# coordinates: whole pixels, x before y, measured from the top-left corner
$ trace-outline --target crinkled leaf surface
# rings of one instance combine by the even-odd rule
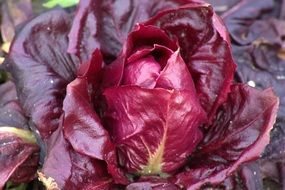
[[[261,163],[263,163],[270,162],[268,163],[274,162],[272,163],[284,162],[285,154],[285,146],[283,146],[285,143],[285,133],[284,120],[283,120],[279,118],[274,126],[274,127],[271,133],[271,139],[270,143],[266,148],[263,154],[261,159]]]
[[[196,152],[191,159],[189,169],[184,172],[178,174],[175,178],[175,182],[184,186],[190,189],[196,189],[207,183],[211,183],[216,184],[221,182],[229,175],[236,170],[240,164],[257,158],[262,152],[265,147],[269,142],[269,134],[275,120],[277,112],[278,102],[277,98],[270,89],[262,91],[254,89],[245,85],[233,85],[227,101],[219,111],[215,121],[199,146]]]
[[[119,154],[120,164],[126,168],[130,173],[138,173],[146,175],[155,174],[161,174],[171,172],[184,164],[186,158],[193,150],[201,138],[201,133],[198,127],[205,119],[204,111],[201,108],[193,92],[189,90],[168,90],[159,88],[153,89],[146,89],[134,86],[124,86],[120,87],[107,89],[104,93],[106,101],[107,109],[105,112],[106,121],[111,131],[112,136],[116,145],[119,150]]]
[[[155,0],[151,1],[145,0],[120,0],[116,1],[108,0],[103,1],[95,0],[87,0],[85,1],[80,1],[75,17],[69,37],[70,41],[69,46],[69,52],[76,54],[83,60],[88,60],[90,55],[96,48],[100,48],[106,58],[107,62],[116,58],[120,52],[123,44],[126,40],[128,34],[133,28],[135,24],[145,20],[155,15],[158,11],[175,7],[190,1],[184,0],[177,1],[169,0]]]
[[[165,172],[171,172],[182,165],[185,161],[185,159],[192,151],[201,137],[201,133],[197,127],[204,121],[204,112],[197,101],[194,85],[190,74],[184,62],[179,53],[175,40],[170,40],[168,36],[163,31],[156,27],[150,26],[138,25],[136,29],[129,35],[124,47],[123,51],[116,61],[106,67],[103,78],[103,87],[124,85],[117,88],[107,88],[104,93],[107,109],[105,113],[107,126],[111,132],[120,152],[119,154],[120,164],[126,168],[130,173],[139,173],[147,175],[152,174],[162,174]],[[183,144],[181,149],[174,154],[168,154],[170,150],[175,152],[174,147],[170,142],[174,142],[176,135],[172,131],[175,127],[172,123],[178,122],[179,118],[173,111],[176,109],[185,112],[185,118],[181,124],[181,130],[185,129],[192,138],[183,137],[179,143]],[[152,98],[158,97],[158,93],[160,97],[158,102],[150,102]],[[161,102],[165,102],[165,107],[157,108]],[[189,109],[182,106],[182,102],[189,106]],[[150,115],[145,118],[144,114]],[[195,115],[195,119],[190,118]]]
[[[284,160],[284,145],[283,147],[285,137],[284,128],[285,127],[283,118],[285,114],[284,107],[284,55],[284,43],[283,39],[285,26],[283,21],[284,17],[284,2],[268,0],[259,2],[251,0],[241,2],[231,10],[223,15],[224,20],[229,29],[231,37],[234,39],[233,52],[236,61],[238,65],[237,76],[237,81],[247,83],[252,86],[263,89],[270,87],[272,87],[276,93],[280,98],[280,107],[278,112],[277,121],[271,135],[271,140],[265,151],[261,160],[259,160],[263,175],[262,177],[282,183],[279,176],[282,175],[276,168],[280,166],[279,161]]]
[[[211,184],[207,184],[202,187],[203,190],[211,189],[218,190],[222,189],[225,190],[237,190],[241,189],[246,190],[264,189],[263,185],[262,176],[261,170],[258,162],[252,162],[245,164],[241,165],[239,169],[236,170],[236,172],[227,178],[221,183],[215,185]]]
[[[226,99],[231,83],[235,69],[235,65],[231,56],[230,43],[219,19],[215,14],[213,17],[213,11],[209,4],[203,3],[194,3],[181,7],[181,8],[168,10],[161,12],[144,24],[149,25],[156,25],[168,34],[172,38],[177,38],[181,49],[182,56],[186,63],[193,77],[197,92],[199,98],[202,106],[208,114],[209,120],[210,122],[215,114],[217,109]],[[223,30],[223,34],[219,32]]]
[[[285,60],[283,54],[284,56],[284,43],[282,38],[285,34],[284,32],[285,26],[285,22],[276,19],[270,18],[272,19],[258,20],[253,22],[248,25],[246,29],[247,31],[247,45],[238,45],[240,44],[233,45],[233,54],[239,66],[237,71],[238,77],[239,82],[247,83],[256,87],[263,89],[270,87],[272,87],[280,98],[280,105],[279,116],[284,118],[285,114],[285,100],[284,98],[285,92],[283,87],[285,82],[284,67]],[[231,22],[231,18],[226,18],[226,22]],[[236,32],[233,28],[232,35]]]
[[[65,93],[65,87],[74,77],[76,71],[79,64],[78,60],[66,53],[67,47],[67,36],[70,26],[70,16],[62,10],[58,9],[43,13],[28,23],[20,32],[17,36],[11,48],[10,54],[9,67],[15,80],[20,101],[27,116],[31,117],[32,122],[34,122],[42,137],[48,137],[58,126],[58,120],[62,112],[62,103]]]
[[[258,1],[252,0],[245,0],[243,1],[242,1],[230,10],[224,14],[222,16],[228,29],[231,36],[234,42],[239,44],[244,45],[248,44],[256,38],[256,34],[252,33],[249,33],[249,27],[252,23],[261,18],[265,18],[269,16],[270,15],[274,14],[274,9],[276,6],[273,0]],[[258,33],[263,30],[254,30]],[[238,11],[241,10],[243,11]]]

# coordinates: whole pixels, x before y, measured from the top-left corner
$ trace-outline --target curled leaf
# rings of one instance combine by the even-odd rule
[[[190,189],[196,189],[207,183],[217,184],[221,182],[238,168],[242,163],[250,161],[259,157],[265,147],[269,143],[270,135],[270,131],[272,128],[276,118],[278,104],[278,100],[271,90],[260,91],[244,85],[234,85],[227,101],[219,111],[215,121],[195,153],[191,159],[189,169],[179,174],[175,177],[175,183],[180,184]]]

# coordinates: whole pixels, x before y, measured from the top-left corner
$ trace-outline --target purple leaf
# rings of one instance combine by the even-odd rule
[[[9,66],[16,83],[20,102],[27,116],[31,117],[32,122],[35,124],[42,137],[47,138],[58,126],[58,120],[62,112],[62,103],[65,93],[65,88],[68,83],[73,80],[78,66],[80,62],[75,58],[66,53],[67,47],[67,36],[70,26],[70,16],[62,10],[53,10],[42,14],[29,22],[20,32],[15,39],[10,51],[9,62]]]
[[[243,45],[249,44],[255,38],[255,34],[253,33],[249,34],[249,26],[258,19],[264,17],[266,17],[271,14],[273,10],[275,5],[273,0],[266,0],[261,2],[253,0],[243,0],[235,6],[230,10],[222,15],[222,19],[223,18],[231,36],[234,42]],[[257,31],[259,32],[259,28]]]
[[[23,112],[17,101],[16,90],[14,84],[11,82],[6,82],[0,86],[0,95],[1,93],[0,102],[0,189],[2,189],[8,180],[18,183],[23,182],[28,182],[34,179],[38,164],[39,158],[39,148],[36,142],[35,137],[29,129],[27,119],[24,117]]]

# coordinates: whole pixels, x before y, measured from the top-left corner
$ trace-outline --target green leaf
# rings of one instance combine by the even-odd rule
[[[50,9],[56,6],[60,6],[64,8],[68,8],[69,7],[74,6],[79,3],[79,0],[48,0],[47,2],[42,5],[46,8],[49,8]]]
[[[0,70],[0,84],[5,82],[7,79],[7,73],[4,71]],[[1,58],[0,56],[0,60],[1,62]]]
[[[5,190],[26,190],[28,185],[24,183],[19,184],[15,184],[12,182],[7,182]]]
[[[37,142],[36,138],[32,132],[27,130],[13,127],[7,126],[0,126],[0,134],[2,133],[6,134],[4,133],[11,133],[15,135],[15,136],[20,138],[24,141],[28,143],[34,144],[38,143]]]

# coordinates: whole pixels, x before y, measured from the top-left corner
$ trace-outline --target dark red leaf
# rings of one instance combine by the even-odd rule
[[[69,37],[70,39],[69,52],[76,54],[84,61],[89,60],[91,54],[96,48],[100,48],[105,56],[106,57],[111,60],[117,57],[121,50],[123,44],[126,40],[128,34],[133,28],[135,24],[145,20],[155,15],[158,11],[179,6],[179,5],[191,2],[186,0],[172,1],[174,0],[155,0],[151,1],[145,0],[120,0],[116,1],[108,0],[103,1],[95,0],[86,0],[79,3],[76,14]]]
[[[196,189],[207,183],[217,184],[223,181],[228,176],[236,170],[240,164],[253,160],[259,157],[265,147],[269,142],[269,134],[275,120],[278,104],[278,100],[271,90],[260,91],[244,85],[234,85],[227,101],[219,111],[215,121],[199,146],[196,152],[191,159],[190,169],[177,175],[175,178],[175,182],[184,186],[190,189]]]
[[[168,90],[159,88],[155,89],[146,89],[134,86],[124,86],[120,87],[107,89],[104,93],[106,100],[107,109],[105,113],[107,123],[110,129],[116,145],[119,150],[119,154],[120,164],[126,168],[129,172],[136,173],[140,173],[145,175],[156,174],[170,173],[174,171],[185,163],[187,157],[193,150],[202,137],[201,132],[197,127],[205,120],[205,113],[201,108],[193,91],[189,90]]]
[[[127,180],[117,167],[117,161],[116,156],[115,147],[110,140],[109,134],[103,127],[100,120],[95,111],[92,107],[88,93],[88,81],[83,78],[78,78],[67,86],[67,95],[64,101],[63,107],[64,113],[64,124],[63,124],[65,136],[76,152],[83,154],[95,159],[106,161],[108,165],[108,170],[113,177],[114,180],[118,183],[126,183]]]
[[[147,25],[156,25],[168,34],[172,38],[178,39],[179,44],[182,56],[186,63],[194,79],[196,90],[202,106],[207,111],[210,122],[212,120],[218,108],[226,99],[231,83],[235,69],[235,65],[231,56],[230,44],[227,33],[224,26],[217,15],[213,15],[213,11],[209,4],[196,2],[176,9],[165,10],[161,12],[149,20],[144,23]]]
[[[60,189],[66,189],[75,190],[79,188],[86,189],[90,189],[86,187],[94,186],[93,190],[97,190],[101,189],[101,185],[105,186],[112,183],[112,179],[110,177],[107,173],[106,169],[106,165],[101,161],[92,159],[88,157],[78,153],[74,151],[70,145],[64,138],[60,127],[58,130],[54,132],[49,141],[49,147],[47,156],[42,170],[44,174],[47,178],[51,177]]]
[[[109,65],[104,68],[104,72],[102,85],[104,89],[105,88],[115,86],[122,84],[136,84],[140,83],[145,86],[144,82],[139,82],[138,77],[139,75],[144,81],[147,79],[146,76],[141,76],[142,69],[140,68],[143,64],[139,62],[144,62],[143,66],[144,65],[149,64],[153,64],[163,69],[165,65],[173,51],[177,50],[177,45],[175,41],[169,39],[165,32],[156,27],[152,26],[137,25],[134,31],[130,33],[124,45],[123,51],[113,63]],[[154,85],[154,81],[148,83],[149,87]],[[148,59],[149,61],[153,61],[153,63],[146,63],[145,59]],[[139,70],[137,74],[134,74],[135,70]],[[148,69],[149,75],[153,75]],[[135,65],[136,68],[132,68]],[[132,72],[129,72],[131,69]],[[132,67],[130,69],[128,67]]]

